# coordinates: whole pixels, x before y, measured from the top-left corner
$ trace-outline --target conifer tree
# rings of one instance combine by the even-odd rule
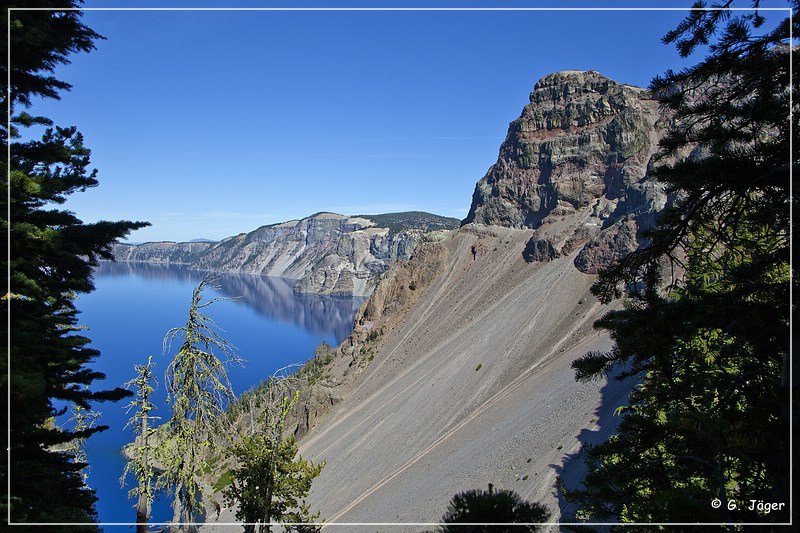
[[[129,491],[129,497],[137,497],[136,512],[137,533],[146,533],[148,529],[147,524],[154,495],[153,491],[154,469],[153,465],[155,444],[153,436],[155,429],[151,422],[158,418],[150,414],[156,408],[150,399],[154,391],[155,379],[153,371],[154,364],[152,357],[148,357],[148,362],[143,365],[135,365],[136,377],[125,384],[125,389],[135,389],[135,396],[128,406],[128,410],[135,410],[127,425],[133,428],[136,438],[129,448],[129,457],[119,482],[124,486],[125,478],[129,475],[133,475],[138,485]]]
[[[236,517],[244,523],[245,532],[250,533],[270,531],[272,522],[309,524],[319,522],[319,513],[312,514],[309,506],[304,500],[310,490],[313,479],[317,477],[324,466],[324,462],[316,465],[298,455],[298,447],[293,436],[284,437],[285,422],[292,408],[298,400],[300,382],[295,375],[287,375],[282,368],[272,376],[266,386],[263,429],[245,436],[228,450],[228,454],[237,465],[232,472],[232,482],[224,491],[226,503],[237,508]],[[319,526],[306,525],[292,527],[298,531],[319,531]]]
[[[93,522],[96,518],[94,492],[86,487],[80,475],[81,465],[70,452],[69,443],[107,428],[101,425],[76,431],[58,428],[49,421],[67,411],[61,405],[73,405],[88,411],[93,402],[119,400],[128,394],[123,389],[103,390],[89,386],[105,376],[88,365],[101,354],[88,346],[90,339],[79,332],[74,296],[93,290],[91,274],[99,259],[112,259],[111,244],[146,223],[103,221],[86,225],[70,211],[58,208],[70,195],[98,185],[96,170],[90,170],[90,153],[76,127],[57,127],[49,119],[27,113],[34,97],[59,99],[59,92],[71,89],[69,84],[53,76],[56,66],[69,62],[70,54],[91,51],[100,36],[82,23],[80,11],[25,11],[16,9],[10,12],[10,44],[3,39],[3,57],[10,51],[11,63],[2,65],[3,101],[2,140],[4,153],[11,138],[10,160],[1,162],[2,189],[10,188],[10,205],[3,193],[4,212],[1,231],[4,250],[10,241],[10,266],[3,256],[3,270],[10,267],[10,290],[4,295],[0,321],[10,323],[10,375],[4,377],[3,384],[9,388],[11,408],[9,453],[11,471],[2,473],[9,476],[11,516],[13,522]],[[15,7],[75,7],[77,1],[15,2]],[[46,128],[39,140],[20,140],[23,129],[33,126]],[[3,345],[9,340],[3,327]],[[6,497],[0,505],[5,516]]]
[[[619,367],[640,378],[615,434],[606,442],[586,449],[588,473],[581,490],[567,491],[567,497],[579,505],[578,519],[647,522],[771,522],[788,520],[790,433],[789,404],[789,235],[790,169],[798,166],[790,151],[789,91],[798,87],[797,78],[789,78],[789,53],[797,63],[797,50],[789,40],[789,27],[798,35],[797,2],[792,2],[793,15],[769,30],[758,11],[734,13],[729,0],[718,10],[694,10],[663,42],[676,45],[683,58],[706,44],[710,54],[697,65],[653,79],[652,90],[674,116],[673,125],[661,144],[663,158],[653,172],[675,199],[646,237],[648,244],[601,273],[592,291],[605,303],[622,296],[622,287],[628,287],[626,307],[606,314],[595,326],[609,331],[616,344],[610,352],[588,354],[573,364],[578,380],[592,379]],[[769,514],[750,508],[751,499],[787,503]],[[666,156],[690,154],[670,165]],[[798,128],[796,112],[792,131],[796,144]]]
[[[452,533],[465,532],[469,533],[510,532],[537,532],[542,527],[536,524],[546,523],[551,513],[542,505],[525,501],[513,490],[494,490],[493,484],[489,484],[488,490],[470,490],[454,495],[442,520],[446,525],[439,529],[444,533]],[[522,524],[520,525],[500,525],[502,524]]]
[[[211,278],[204,278],[194,290],[186,324],[170,330],[165,337],[165,351],[169,350],[172,340],[182,338],[181,345],[168,367],[164,378],[173,415],[165,425],[159,449],[159,460],[164,469],[156,485],[168,488],[174,493],[173,508],[173,522],[178,523],[194,523],[203,515],[203,496],[211,497],[207,489],[199,480],[202,473],[208,466],[209,451],[215,442],[224,442],[227,437],[224,425],[228,419],[223,413],[234,397],[226,368],[227,364],[241,362],[230,343],[217,334],[218,326],[202,310],[226,298],[201,299],[203,291],[211,282]]]

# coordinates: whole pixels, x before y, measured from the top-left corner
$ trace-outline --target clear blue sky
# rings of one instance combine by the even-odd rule
[[[134,232],[130,241],[218,238],[324,210],[349,214],[423,210],[463,219],[475,184],[495,161],[509,122],[518,116],[536,80],[551,72],[567,69],[594,69],[620,82],[644,86],[659,72],[684,65],[673,48],[660,44],[660,37],[685,15],[673,12],[85,12],[85,23],[106,37],[93,53],[77,55],[56,73],[75,87],[59,101],[36,102],[32,111],[55,119],[59,125],[78,125],[93,153],[93,165],[99,169],[100,187],[74,195],[66,205],[85,221],[124,219],[151,221],[152,227]],[[255,5],[247,2],[138,2],[127,5],[146,6]],[[566,4],[506,1],[505,6]],[[117,6],[109,2],[86,1],[85,7]],[[602,5],[643,5],[643,1],[606,3]],[[438,6],[481,5],[467,0]],[[336,6],[365,4],[339,1]],[[689,5],[664,1],[660,5]]]

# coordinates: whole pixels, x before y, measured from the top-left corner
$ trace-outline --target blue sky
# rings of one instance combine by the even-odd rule
[[[78,125],[93,153],[93,165],[99,169],[100,187],[74,195],[66,205],[85,221],[124,219],[150,221],[153,226],[133,233],[130,241],[218,238],[323,210],[351,214],[422,210],[462,218],[467,214],[474,185],[495,161],[509,122],[519,115],[537,78],[564,69],[594,69],[620,82],[646,86],[654,75],[686,64],[659,38],[684,16],[679,12],[100,12],[85,12],[84,22],[106,37],[93,53],[74,56],[70,65],[59,68],[56,75],[75,86],[59,100],[36,102],[32,111],[52,118],[60,125]],[[134,2],[127,5],[253,6],[246,2]],[[508,2],[502,5],[551,5],[555,3]],[[603,5],[640,5],[645,2],[616,2]],[[85,7],[113,5],[88,0]],[[466,1],[439,6],[482,5]],[[362,4],[338,2],[338,6]]]

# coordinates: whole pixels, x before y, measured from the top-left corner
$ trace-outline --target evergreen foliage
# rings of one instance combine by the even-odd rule
[[[442,518],[442,523],[451,524],[442,527],[441,531],[450,533],[463,532],[532,532],[539,531],[541,527],[533,524],[548,522],[549,513],[545,507],[538,503],[531,503],[524,500],[515,491],[507,490],[495,491],[490,483],[487,490],[472,490],[456,494],[452,499],[445,514]],[[518,523],[527,525],[507,525]]]
[[[354,217],[367,219],[375,223],[376,227],[385,228],[389,228],[389,237],[393,236],[406,230],[412,230],[417,229],[426,232],[437,230],[450,230],[458,228],[460,224],[459,220],[454,218],[437,215],[430,213],[418,211],[411,211],[409,212],[401,212],[370,215],[354,215]]]
[[[709,55],[697,65],[653,79],[652,90],[674,114],[674,123],[663,141],[660,164],[653,172],[674,198],[654,229],[645,234],[648,244],[601,273],[592,290],[605,304],[622,295],[621,285],[629,289],[625,308],[610,312],[595,325],[610,332],[616,346],[608,353],[589,353],[573,363],[578,380],[590,380],[622,366],[622,376],[636,375],[640,378],[615,434],[605,443],[585,448],[588,471],[582,490],[566,491],[567,498],[578,505],[578,518],[627,522],[788,522],[789,480],[789,345],[790,291],[789,242],[790,166],[798,168],[789,147],[789,91],[798,87],[797,79],[789,79],[789,53],[797,60],[797,49],[789,46],[789,24],[798,35],[797,2],[792,2],[793,15],[769,31],[757,12],[695,11],[663,39],[676,46],[683,57],[708,44]],[[751,500],[787,503],[769,514],[749,509]],[[716,509],[710,504],[716,497],[723,503]],[[797,143],[798,125],[792,130]]]
[[[207,488],[198,481],[208,464],[209,451],[214,443],[214,439],[224,439],[227,433],[221,425],[229,419],[222,415],[234,397],[225,364],[241,362],[230,344],[217,333],[218,326],[202,310],[213,304],[227,298],[219,298],[203,301],[202,292],[212,279],[206,277],[194,290],[186,324],[170,330],[165,337],[165,353],[175,338],[182,337],[181,346],[167,368],[165,380],[169,401],[172,407],[172,416],[165,426],[158,454],[163,470],[157,481],[158,486],[168,488],[174,492],[173,519],[176,523],[195,523],[203,514],[203,496],[211,496]],[[225,360],[220,359],[214,351],[219,351]]]
[[[125,389],[135,389],[135,397],[128,405],[128,411],[135,410],[126,427],[132,427],[136,437],[133,443],[128,447],[129,457],[119,482],[124,486],[125,479],[130,475],[134,476],[137,486],[129,491],[129,498],[137,497],[136,514],[137,532],[146,533],[148,529],[147,524],[154,495],[153,490],[154,471],[153,466],[155,446],[154,441],[155,429],[150,422],[157,418],[150,414],[155,408],[150,398],[154,392],[155,378],[153,372],[154,363],[150,356],[147,363],[143,365],[135,365],[136,377],[125,384]]]
[[[94,492],[85,486],[80,472],[86,465],[75,460],[69,444],[107,428],[101,425],[71,431],[52,424],[52,419],[65,413],[69,404],[88,411],[94,402],[119,400],[129,394],[122,389],[104,390],[89,386],[105,376],[87,365],[100,355],[80,332],[73,298],[93,289],[91,274],[99,259],[112,259],[110,244],[146,223],[121,221],[85,224],[69,211],[57,208],[69,195],[97,185],[97,170],[90,170],[90,153],[76,127],[55,127],[49,119],[30,115],[26,110],[34,97],[56,98],[71,86],[53,76],[54,68],[68,61],[69,54],[90,51],[100,36],[80,22],[81,12],[11,11],[10,29],[11,63],[2,67],[3,91],[3,151],[11,138],[10,159],[1,163],[2,189],[10,188],[9,218],[2,221],[3,249],[10,235],[11,265],[4,262],[3,269],[10,268],[10,291],[3,296],[2,321],[10,323],[10,376],[3,376],[4,386],[10,387],[11,416],[10,473],[2,472],[10,477],[11,517],[14,522],[93,522],[96,518]],[[76,1],[15,2],[15,7],[75,7]],[[44,134],[37,140],[20,141],[22,129],[33,126],[45,127]],[[6,514],[6,497],[2,498],[2,512]],[[10,68],[11,86],[5,85]],[[8,341],[4,327],[3,344]]]
[[[246,436],[229,449],[229,455],[237,465],[232,472],[232,483],[223,491],[227,505],[238,507],[236,517],[245,523],[244,528],[247,533],[270,531],[270,522],[294,523],[310,523],[319,521],[319,513],[311,514],[310,507],[304,500],[310,490],[313,479],[319,475],[325,463],[316,464],[297,456],[298,448],[294,437],[283,438],[286,418],[299,397],[298,378],[294,375],[281,375],[281,369],[271,377],[265,390],[266,397],[264,414],[265,420],[263,429]],[[291,526],[298,531],[318,531],[320,527],[308,525],[302,526]]]

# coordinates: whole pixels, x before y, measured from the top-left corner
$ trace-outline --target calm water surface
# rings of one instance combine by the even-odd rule
[[[217,290],[206,290],[204,297],[239,297],[234,301],[219,302],[207,309],[208,313],[224,331],[222,335],[232,343],[245,361],[244,367],[229,367],[229,374],[237,396],[279,368],[308,359],[320,342],[336,345],[349,334],[355,313],[364,298],[330,297],[294,293],[292,280],[241,274],[217,274]],[[79,297],[80,321],[89,328],[87,334],[102,355],[90,367],[106,374],[106,380],[97,383],[98,388],[110,389],[122,385],[134,376],[134,365],[145,363],[151,354],[157,364],[156,371],[159,383],[154,399],[157,409],[155,414],[167,418],[169,414],[164,402],[163,375],[171,355],[162,354],[162,340],[167,329],[184,324],[192,291],[205,274],[182,267],[139,263],[104,263],[95,272],[95,292]],[[109,430],[94,435],[85,443],[90,464],[88,484],[98,492],[97,511],[102,522],[129,522],[135,520],[134,501],[126,499],[132,481],[122,488],[119,481],[125,462],[120,448],[132,440],[132,434],[124,427],[129,416],[124,401],[113,404],[96,404],[94,408],[102,413],[100,423],[110,426]],[[160,498],[155,502],[152,518],[156,521],[170,520],[171,516],[168,499]]]

